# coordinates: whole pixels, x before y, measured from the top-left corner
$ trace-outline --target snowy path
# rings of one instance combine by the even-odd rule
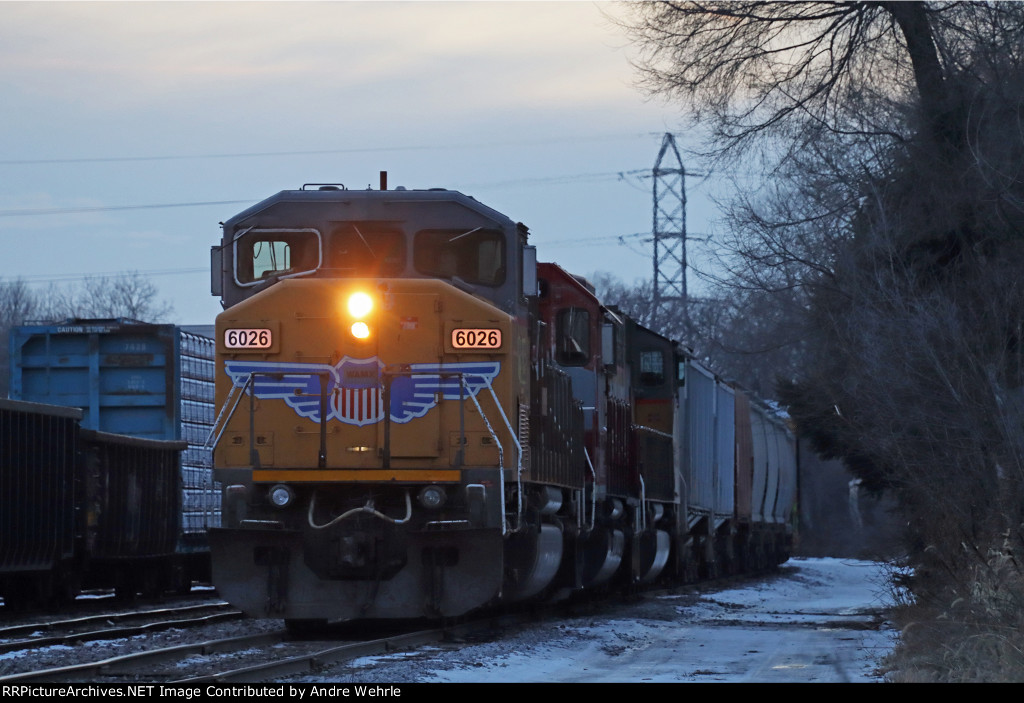
[[[711,593],[665,597],[616,608],[609,620],[577,618],[534,625],[499,641],[361,659],[316,679],[320,681],[379,682],[800,682],[880,682],[876,667],[894,645],[895,632],[877,628],[886,593],[881,567],[875,563],[829,559],[795,559],[783,565],[776,576]]]

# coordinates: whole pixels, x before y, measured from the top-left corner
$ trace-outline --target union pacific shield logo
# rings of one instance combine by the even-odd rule
[[[377,423],[385,417],[382,377],[386,366],[376,358],[354,359],[347,356],[335,365],[286,362],[225,361],[225,371],[236,388],[245,388],[252,376],[252,387],[258,399],[281,399],[300,416],[319,424],[322,387],[328,396],[328,420],[335,419],[347,424],[362,426]],[[391,422],[404,423],[423,416],[441,400],[471,399],[491,383],[500,371],[500,361],[442,364],[411,364],[398,373],[391,373],[390,416]]]

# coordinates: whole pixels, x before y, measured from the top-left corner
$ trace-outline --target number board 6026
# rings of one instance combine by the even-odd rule
[[[271,329],[229,329],[224,331],[224,346],[230,349],[270,349],[273,341]]]
[[[456,349],[499,349],[502,344],[502,333],[500,329],[458,328],[451,331],[451,346]]]

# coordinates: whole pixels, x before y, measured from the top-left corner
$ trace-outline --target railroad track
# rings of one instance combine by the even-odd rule
[[[120,598],[111,590],[93,590],[84,592],[74,599],[61,604],[60,607],[19,609],[7,604],[0,597],[0,624],[7,622],[20,622],[33,617],[39,618],[62,617],[71,620],[71,614],[79,614],[74,617],[86,617],[90,615],[99,615],[115,612],[120,613],[134,608],[140,611],[147,606],[157,609],[168,607],[180,607],[173,604],[189,605],[207,602],[222,603],[212,586],[199,586],[185,594],[164,593],[158,598],[139,597],[131,600]],[[7,626],[0,626],[0,631],[4,630]]]
[[[413,649],[428,644],[460,639],[480,630],[509,626],[512,616],[502,616],[500,626],[495,618],[467,622],[458,626],[400,632],[381,637],[340,642],[336,640],[313,640],[296,638],[284,629],[139,651],[91,662],[21,672],[0,677],[0,684],[69,682],[142,683],[180,684],[195,683],[253,683],[273,681],[284,677],[308,674],[360,657]]]
[[[248,683],[271,682],[288,677],[312,674],[356,658],[416,649],[427,644],[473,639],[483,632],[491,633],[550,616],[564,605],[518,609],[513,613],[483,615],[456,625],[422,630],[390,631],[383,637],[381,631],[365,636],[368,623],[337,627],[312,635],[319,639],[297,638],[282,627],[251,633],[251,627],[273,627],[273,621],[240,620],[236,627],[247,632],[239,636],[219,637],[221,628],[209,638],[201,639],[190,633],[191,642],[175,641],[159,648],[147,641],[145,650],[104,657],[94,657],[94,661],[6,673],[3,668],[6,662],[0,661],[0,683],[65,682],[150,683]],[[601,598],[573,605],[572,610],[600,608]],[[65,642],[85,641],[76,635],[64,634]],[[146,632],[153,631],[153,624],[145,623],[136,627]],[[116,629],[101,630],[103,637],[115,637]],[[79,618],[77,622],[107,619],[109,615],[92,618]],[[115,644],[110,649],[123,651],[126,647]],[[0,628],[0,638],[10,631]],[[185,621],[169,621],[172,627]]]
[[[22,624],[0,628],[0,653],[19,651],[57,645],[73,645],[83,642],[116,639],[177,628],[195,627],[244,618],[243,614],[224,602],[120,613],[99,614],[56,621]]]

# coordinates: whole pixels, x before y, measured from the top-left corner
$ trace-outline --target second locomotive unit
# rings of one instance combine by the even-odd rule
[[[734,434],[687,439],[701,414],[688,418],[685,376],[697,368],[674,343],[600,304],[590,288],[554,265],[538,265],[525,227],[458,191],[386,189],[382,178],[381,190],[352,191],[333,185],[313,185],[275,195],[223,223],[223,241],[213,249],[213,288],[226,309],[217,317],[217,423],[213,432],[215,475],[224,487],[222,528],[210,531],[215,584],[226,599],[252,616],[284,618],[291,626],[347,619],[457,616],[488,604],[652,581],[663,574],[687,576],[784,560],[790,535],[778,487],[769,513],[761,490],[760,522],[742,532],[735,507],[688,510],[686,459],[706,445],[731,478],[734,467]],[[792,485],[795,478],[777,467],[764,482]],[[773,440],[776,454],[786,464],[784,445]]]

